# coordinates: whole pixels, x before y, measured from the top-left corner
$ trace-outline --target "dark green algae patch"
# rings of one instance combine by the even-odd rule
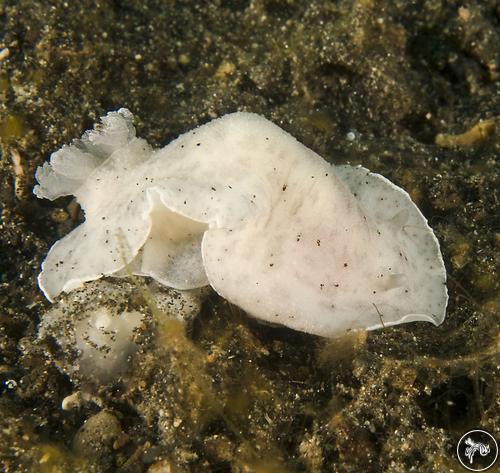
[[[190,472],[442,472],[461,471],[454,453],[457,440],[467,429],[481,427],[498,436],[498,341],[500,228],[499,223],[499,77],[500,9],[495,1],[328,1],[224,0],[209,2],[174,1],[46,2],[6,0],[0,4],[0,139],[1,143],[0,320],[0,463],[6,472]],[[425,324],[411,324],[331,341],[257,323],[215,295],[209,295],[198,318],[185,328],[151,316],[126,374],[106,386],[71,377],[59,369],[59,362],[67,356],[53,340],[36,341],[38,322],[50,306],[36,287],[36,275],[49,246],[79,221],[78,210],[71,201],[43,202],[32,197],[33,172],[55,149],[77,137],[101,115],[124,105],[140,119],[138,134],[161,146],[182,132],[225,113],[243,109],[264,115],[333,163],[360,163],[404,187],[424,212],[440,241],[449,275],[450,301],[446,321],[438,328]],[[76,392],[85,393],[86,401],[70,411],[61,410],[62,399]],[[491,124],[486,133],[464,135],[483,120]],[[152,313],[142,291],[131,302]]]

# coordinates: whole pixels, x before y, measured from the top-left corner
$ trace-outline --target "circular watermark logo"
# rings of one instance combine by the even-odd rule
[[[460,462],[467,470],[475,472],[481,472],[490,469],[496,462],[499,452],[498,445],[494,437],[487,431],[477,429],[466,432],[459,440],[457,446],[457,455]]]

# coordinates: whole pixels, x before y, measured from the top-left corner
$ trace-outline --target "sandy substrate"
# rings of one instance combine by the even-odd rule
[[[499,276],[499,78],[500,10],[495,1],[394,0],[287,1],[267,0],[66,2],[60,1],[6,0],[0,4],[0,308],[0,463],[6,472],[421,472],[461,472],[455,453],[457,440],[470,428],[484,428],[499,437],[498,352]],[[134,332],[137,348],[120,374],[109,380],[85,372],[70,340],[80,310],[91,310],[100,299],[99,284],[90,287],[86,309],[62,300],[66,316],[41,337],[38,328],[50,306],[38,289],[35,278],[50,245],[74,227],[82,217],[72,200],[38,201],[31,193],[34,171],[55,149],[77,137],[103,114],[127,106],[138,117],[138,134],[159,147],[179,134],[220,115],[238,110],[261,113],[331,162],[360,164],[385,176],[407,190],[428,219],[440,242],[449,276],[450,301],[447,318],[440,327],[416,324],[351,335],[335,342],[258,323],[208,290],[200,296],[201,306],[184,326],[175,321],[168,305],[161,307],[148,294],[162,290],[143,281],[109,281],[124,290],[107,303],[142,312],[144,324]]]

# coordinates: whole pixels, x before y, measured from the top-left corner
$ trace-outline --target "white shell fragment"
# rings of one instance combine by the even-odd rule
[[[87,281],[110,275],[120,275],[126,265],[136,274],[150,276],[165,285],[187,290],[209,284],[222,296],[259,319],[322,336],[337,336],[351,329],[372,329],[412,321],[429,321],[437,325],[444,320],[447,301],[446,274],[437,239],[408,194],[388,180],[361,167],[333,166],[267,119],[251,113],[232,113],[184,134],[160,150],[153,150],[145,141],[136,137],[130,111],[123,109],[108,114],[97,127],[72,144],[59,150],[35,173],[39,184],[33,190],[38,197],[53,199],[63,195],[74,195],[85,213],[86,221],[52,247],[39,275],[39,285],[50,301],[63,291],[69,291]]]

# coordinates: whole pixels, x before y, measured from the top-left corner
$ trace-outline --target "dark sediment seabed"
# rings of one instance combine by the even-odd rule
[[[499,436],[498,353],[499,276],[499,78],[500,10],[496,1],[324,1],[222,0],[210,2],[174,1],[47,2],[6,0],[0,4],[0,180],[0,308],[0,463],[6,472],[233,472],[461,472],[455,456],[456,441],[470,428],[483,428]],[[50,245],[75,226],[81,217],[72,200],[38,201],[31,193],[34,171],[56,148],[81,136],[103,113],[126,106],[138,117],[138,134],[159,147],[185,131],[225,113],[241,110],[263,114],[331,162],[362,164],[407,189],[439,237],[449,277],[450,300],[447,318],[440,328],[418,323],[359,334],[335,342],[257,323],[212,293],[208,293],[199,316],[189,323],[187,333],[180,324],[160,321],[140,282],[123,283],[123,299],[112,302],[147,313],[144,325],[136,334],[138,349],[118,379],[98,382],[73,367],[79,356],[61,338],[67,330],[71,341],[72,307],[55,332],[41,338],[36,334],[43,315],[51,307],[37,288],[36,275]],[[62,401],[72,395],[73,403],[62,410]]]

